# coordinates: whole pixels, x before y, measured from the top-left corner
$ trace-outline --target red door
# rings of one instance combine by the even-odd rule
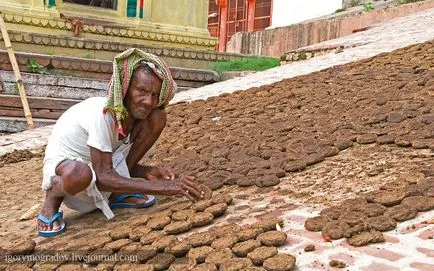
[[[236,33],[237,32],[247,32],[247,0],[229,0],[228,3],[228,8],[227,31],[227,41],[229,41],[230,37]]]

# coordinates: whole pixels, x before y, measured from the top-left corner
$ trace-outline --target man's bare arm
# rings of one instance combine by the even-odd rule
[[[97,187],[101,190],[116,193],[134,193],[149,194],[172,195],[183,195],[192,200],[201,199],[200,187],[194,182],[184,177],[180,177],[169,181],[151,181],[141,178],[133,178],[129,179],[121,176],[117,173],[113,167],[112,160],[112,153],[103,152],[97,149],[90,147],[91,153],[92,166],[97,176]]]

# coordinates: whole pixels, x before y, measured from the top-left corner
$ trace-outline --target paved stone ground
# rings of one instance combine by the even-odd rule
[[[307,48],[329,47],[335,45],[341,45],[352,48],[345,49],[342,53],[338,54],[333,53],[313,58],[309,61],[299,62],[278,67],[269,70],[248,75],[244,77],[236,78],[226,81],[183,92],[177,94],[172,101],[173,103],[203,99],[213,96],[217,96],[222,93],[231,93],[237,90],[245,90],[254,87],[270,84],[286,78],[290,78],[311,73],[316,71],[370,57],[414,44],[424,42],[434,38],[434,9],[430,9],[413,14],[409,16],[396,19],[363,32],[313,45]],[[10,135],[0,136],[0,155],[13,151],[15,149],[31,149],[43,147],[46,143],[52,126]]]

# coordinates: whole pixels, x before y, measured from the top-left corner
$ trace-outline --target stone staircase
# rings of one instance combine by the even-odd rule
[[[101,60],[56,56],[17,52],[16,56],[33,116],[37,127],[53,124],[58,117],[68,108],[81,100],[95,96],[104,96],[112,73],[112,62]],[[26,123],[14,76],[7,52],[0,50],[0,132],[18,132],[26,129]],[[220,81],[220,77],[216,72],[209,70],[171,67],[172,74],[179,87],[177,91],[183,91],[200,87]]]

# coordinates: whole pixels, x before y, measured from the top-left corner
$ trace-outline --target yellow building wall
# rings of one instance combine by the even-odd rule
[[[46,0],[46,7],[43,0],[0,0],[0,10],[8,28],[15,40],[20,39],[20,34],[24,37],[31,36],[28,41],[23,38],[22,44],[14,45],[21,50],[41,53],[41,42],[36,42],[48,35],[47,39],[54,39],[58,37],[69,37],[74,44],[78,42],[96,41],[104,43],[120,43],[182,48],[200,50],[214,50],[218,40],[211,37],[207,29],[208,1],[204,0],[144,0],[144,11],[143,18],[139,18],[139,6],[140,0],[137,0],[137,16],[133,18],[127,18],[127,0],[118,0],[118,6],[116,10],[64,2],[63,0],[56,0],[54,7],[48,8],[49,0]],[[83,22],[79,37],[74,36],[74,27],[71,20],[77,18]],[[66,55],[68,47],[61,44],[55,45],[51,45],[55,54]],[[75,56],[83,55],[79,49],[73,49],[70,55]],[[61,15],[66,16],[66,21]]]

